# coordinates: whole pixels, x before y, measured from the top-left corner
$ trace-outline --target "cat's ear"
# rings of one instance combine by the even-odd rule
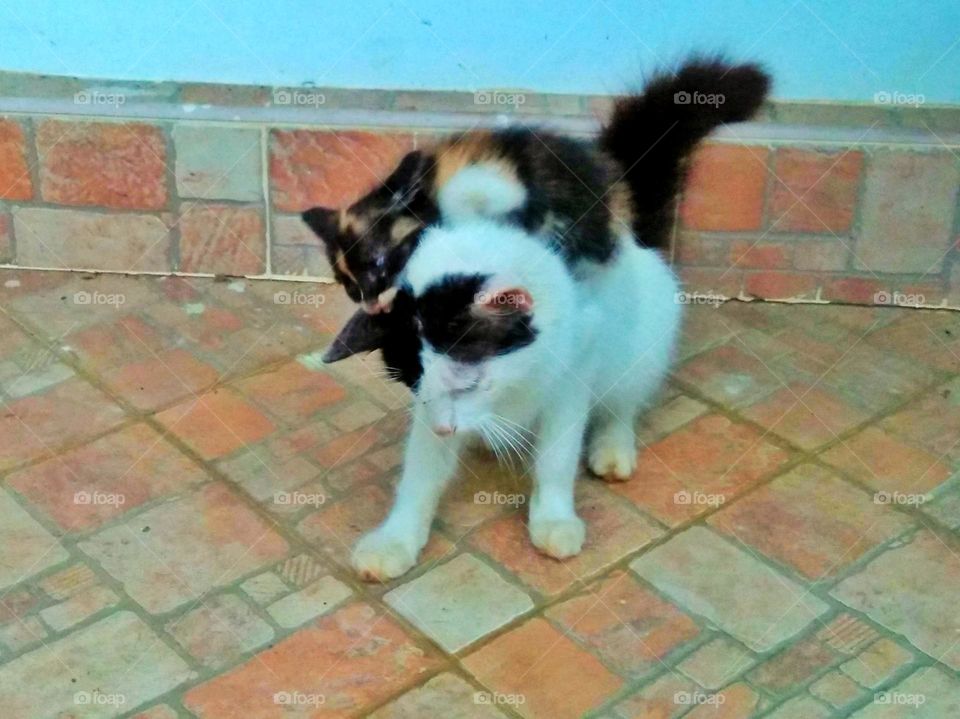
[[[520,314],[531,314],[533,310],[533,298],[525,288],[516,286],[486,291],[479,294],[476,303],[478,310],[483,313],[497,315]]]
[[[398,166],[384,182],[385,186],[396,196],[404,202],[410,202],[413,198],[423,187],[427,166],[427,159],[421,150],[414,150],[405,155]]]
[[[385,334],[384,324],[380,319],[359,309],[348,321],[332,343],[326,350],[322,358],[325,363],[333,363],[361,352],[368,352],[381,348]]]
[[[303,220],[324,243],[331,247],[335,246],[335,239],[339,231],[338,212],[339,211],[318,206],[309,209],[300,214]]]

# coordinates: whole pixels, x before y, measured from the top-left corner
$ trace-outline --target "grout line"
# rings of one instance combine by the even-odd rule
[[[260,129],[260,153],[261,175],[261,186],[264,205],[265,250],[266,254],[265,261],[265,275],[269,277],[273,275],[272,269],[273,253],[273,209],[270,196],[269,169],[269,128],[263,125]]]

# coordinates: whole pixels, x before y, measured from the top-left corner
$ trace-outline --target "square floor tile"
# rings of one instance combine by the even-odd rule
[[[261,440],[274,431],[275,427],[271,420],[232,390],[221,388],[204,394],[156,414],[156,419],[172,434],[184,442],[205,459],[216,459]]]
[[[801,585],[775,572],[750,554],[734,546],[705,528],[694,526],[631,562],[630,568],[684,608],[703,616],[755,652],[767,651],[798,634],[828,610],[828,606],[821,600],[809,594]],[[752,587],[750,592],[742,591],[745,586]]]
[[[796,570],[807,579],[821,581],[841,573],[864,554],[907,531],[915,524],[908,517],[889,508],[861,489],[846,483],[828,470],[812,464],[803,464],[711,516],[707,522],[716,529],[752,547],[760,553]]]
[[[463,664],[480,682],[494,691],[523,699],[512,707],[526,717],[578,718],[613,696],[622,687],[623,681],[608,670],[593,656],[541,619],[535,618],[497,638],[463,660]]]
[[[463,554],[450,561],[439,565],[419,577],[392,590],[383,599],[400,614],[451,653],[457,652],[533,608],[533,603],[525,593],[502,578],[491,568],[470,554]]]
[[[240,715],[255,717],[280,717],[299,704],[311,713],[317,708],[334,716],[360,716],[441,665],[438,658],[420,648],[395,621],[364,604],[351,604],[305,627],[239,666],[190,689],[182,701],[188,710],[202,719],[232,719]]]
[[[666,668],[665,657],[699,637],[700,629],[688,615],[674,605],[662,599],[628,573],[619,570],[591,585],[587,591],[550,608],[546,613],[547,617],[557,622],[567,634],[590,646],[609,666],[624,674],[637,677]]]
[[[284,556],[288,549],[287,542],[223,485],[215,483],[203,487],[188,496],[160,505],[94,535],[80,543],[80,548],[100,563],[106,571],[123,584],[126,592],[146,610],[155,614],[168,612],[209,591],[271,564]]]
[[[8,480],[9,485],[46,513],[65,531],[82,531],[99,525],[156,498],[177,492],[206,480],[207,476],[194,462],[173,447],[148,425],[137,424],[105,436],[89,444],[14,473]]]
[[[759,432],[746,424],[738,424],[718,413],[701,417],[661,440],[639,451],[637,468],[630,480],[609,485],[611,489],[667,525],[676,526],[733,499],[752,485],[770,476],[790,458],[789,452],[773,444]]]
[[[840,582],[830,593],[845,604],[866,614],[874,621],[893,632],[903,635],[918,648],[954,669],[960,669],[960,617],[955,610],[956,598],[960,593],[960,556],[956,546],[951,546],[932,532],[921,530],[911,542],[885,552],[871,562],[861,571]]]
[[[4,559],[0,564],[0,588],[8,587],[67,559],[69,555],[56,538],[48,532],[22,508],[15,501],[6,491],[0,489],[0,544],[4,549]]]
[[[19,657],[0,667],[0,700],[6,716],[27,719],[55,716],[76,716],[79,707],[106,707],[100,716],[114,715],[113,707],[134,707],[149,702],[195,676],[183,660],[132,612],[122,611]]]

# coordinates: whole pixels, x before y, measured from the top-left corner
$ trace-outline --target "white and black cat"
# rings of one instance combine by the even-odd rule
[[[633,474],[636,458],[634,420],[658,389],[669,369],[682,315],[676,279],[658,252],[639,241],[637,231],[661,240],[672,217],[672,204],[688,153],[718,122],[719,114],[675,108],[686,105],[671,96],[672,109],[665,106],[666,78],[660,78],[644,95],[623,100],[600,138],[600,163],[621,157],[622,178],[607,174],[610,206],[594,197],[586,204],[606,207],[603,221],[584,235],[577,216],[563,216],[562,231],[544,230],[545,217],[557,222],[559,178],[539,177],[549,188],[527,183],[538,178],[505,170],[503,162],[466,162],[437,187],[435,223],[416,229],[416,240],[394,242],[403,248],[401,267],[379,287],[390,289],[389,307],[367,307],[353,315],[325,357],[332,362],[360,351],[380,350],[389,372],[414,392],[413,420],[395,503],[384,523],[357,542],[352,563],[366,579],[384,581],[410,570],[426,542],[442,490],[455,473],[462,445],[477,437],[498,450],[524,448],[533,464],[534,489],[529,506],[529,530],[534,545],[550,556],[563,559],[581,551],[586,529],[574,509],[574,481],[585,444],[588,469],[608,479],[625,480]],[[691,93],[725,86],[727,74],[735,72],[747,85],[731,88],[725,119],[745,119],[762,103],[769,81],[754,66],[685,65],[686,80],[696,74],[702,85],[679,85]],[[661,137],[643,136],[642,127],[661,125],[660,112],[676,118]],[[530,198],[553,196],[552,209],[545,211]],[[391,219],[389,211],[373,224]]]
[[[586,529],[574,510],[574,482],[585,438],[587,465],[594,474],[623,481],[633,474],[636,452],[633,421],[668,373],[681,317],[675,277],[656,251],[639,247],[629,231],[619,235],[613,258],[600,273],[577,279],[556,250],[517,226],[476,219],[448,227],[428,227],[404,272],[404,283],[392,312],[357,325],[355,337],[369,332],[375,343],[384,342],[383,321],[409,342],[405,350],[395,346],[392,361],[411,362],[410,353],[416,353],[413,418],[395,503],[384,523],[361,539],[354,550],[353,565],[365,579],[384,581],[410,570],[427,540],[439,498],[457,468],[460,447],[477,437],[495,448],[524,448],[533,464],[534,489],[529,506],[529,530],[534,545],[550,556],[563,559],[581,551]]]

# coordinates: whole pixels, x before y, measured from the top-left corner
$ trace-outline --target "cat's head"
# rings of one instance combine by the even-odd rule
[[[422,152],[414,151],[407,154],[389,177],[365,196],[344,209],[315,207],[305,211],[301,217],[323,242],[336,279],[343,286],[352,300],[361,304],[366,312],[373,314],[390,309],[397,280],[416,244],[424,227],[436,219],[437,212],[424,189],[431,169]]]
[[[557,353],[562,354],[564,317],[573,310],[572,286],[561,260],[535,239],[516,228],[481,222],[453,228],[429,227],[407,267],[406,281],[390,314],[373,316],[358,312],[345,327],[324,358],[333,362],[356,352],[381,349],[387,369],[412,388],[427,420],[438,434],[478,430],[526,392],[547,381],[558,369]]]

